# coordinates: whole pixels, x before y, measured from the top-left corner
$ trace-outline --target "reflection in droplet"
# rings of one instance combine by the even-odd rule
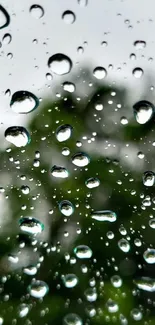
[[[74,84],[70,82],[64,82],[63,85],[63,89],[68,92],[73,93],[75,90],[75,84]]]
[[[91,258],[92,254],[92,250],[90,249],[91,248],[85,245],[80,245],[76,247],[75,246],[74,251],[75,255],[80,259],[87,259]]]
[[[68,216],[72,215],[74,211],[74,207],[72,203],[71,202],[67,200],[64,200],[59,203],[59,207],[60,211],[63,215]]]
[[[81,319],[78,315],[74,313],[69,313],[71,314],[67,314],[64,318],[63,321],[63,325],[82,325],[83,323]]]
[[[35,280],[35,282],[34,280],[28,288],[28,290],[31,296],[35,298],[42,298],[48,293],[49,289],[48,285],[43,281],[37,280]]]
[[[154,172],[150,171],[146,171],[143,175],[143,184],[146,186],[150,187],[154,185],[155,181],[155,176]]]
[[[71,59],[67,56],[63,54],[59,53],[57,53],[49,58],[48,63],[49,68],[50,68],[53,73],[58,75],[62,75],[66,74],[70,72],[72,67],[72,63]]]
[[[8,26],[10,22],[10,17],[8,13],[4,8],[4,6],[3,8],[0,4],[0,29],[4,28]]]
[[[93,75],[97,78],[95,79],[99,79],[100,80],[105,78],[107,74],[107,72],[105,68],[101,67],[96,67],[93,72]]]
[[[83,167],[89,164],[90,162],[90,158],[86,153],[81,152],[74,154],[72,157],[72,163],[77,166],[79,167]]]
[[[32,16],[33,17],[37,19],[39,19],[43,17],[44,13],[44,9],[39,5],[35,4],[36,5],[32,5],[30,8],[30,12]]]
[[[57,178],[66,178],[70,175],[69,174],[68,170],[64,167],[54,165],[51,169],[51,172],[52,176],[56,177]]]
[[[12,96],[10,103],[10,105],[12,109],[15,113],[25,114],[30,112],[37,108],[39,104],[39,100],[33,93],[26,91],[16,91]]]
[[[11,41],[12,40],[12,36],[8,33],[7,33],[3,36],[2,41],[4,45],[8,45]]]
[[[135,117],[137,122],[140,124],[144,124],[148,122],[152,117],[154,113],[154,106],[151,102],[143,100],[144,101],[140,101],[135,104],[134,104],[133,108]]]
[[[144,260],[149,264],[154,264],[155,262],[155,249],[148,248],[144,253],[143,256]]]
[[[21,231],[30,235],[34,235],[34,236],[40,233],[44,230],[44,226],[40,221],[35,218],[29,217],[23,217],[19,219],[19,226]]]
[[[59,126],[56,131],[56,137],[59,142],[62,142],[68,140],[71,136],[72,132],[72,128],[73,129],[71,125],[67,124],[65,124],[60,126]]]
[[[143,69],[139,67],[137,67],[133,69],[133,74],[136,79],[138,79],[142,77],[144,73]]]
[[[93,213],[92,211],[91,218],[96,220],[99,221],[104,222],[102,221],[115,222],[117,218],[117,217],[116,213],[110,210],[103,210],[99,211],[95,211]]]
[[[73,24],[74,23],[76,18],[74,13],[72,11],[68,10],[66,11],[62,14],[62,18],[66,24]]]
[[[98,187],[100,184],[100,180],[98,178],[94,177],[87,179],[85,183],[87,187],[91,189],[94,188]]]
[[[139,279],[137,279],[133,281],[139,289],[150,292],[155,292],[155,279],[148,277],[142,277]]]
[[[7,141],[13,144],[17,147],[23,147],[30,143],[31,139],[30,135],[27,130],[23,127],[19,126],[13,126],[8,128],[7,128],[4,135]]]
[[[134,42],[134,45],[137,50],[141,50],[145,48],[146,46],[146,42],[142,40],[138,40]]]
[[[68,274],[63,276],[62,275],[62,279],[64,284],[66,288],[72,288],[76,286],[78,282],[78,279],[76,275],[74,274]]]

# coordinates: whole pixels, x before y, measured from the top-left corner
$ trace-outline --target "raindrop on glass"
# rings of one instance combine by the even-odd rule
[[[81,319],[78,315],[74,313],[69,313],[71,314],[67,314],[63,319],[63,325],[82,325],[83,323]]]
[[[143,175],[143,184],[146,186],[150,187],[154,185],[155,181],[155,176],[154,172],[150,171],[146,171]]]
[[[149,264],[154,264],[155,262],[155,249],[148,248],[144,253],[143,256],[144,260]]]
[[[140,101],[135,104],[134,104],[133,108],[135,117],[137,122],[140,124],[144,124],[148,122],[152,117],[154,113],[154,106],[151,102],[143,100],[144,101]]]
[[[8,26],[10,22],[10,17],[8,13],[4,8],[4,6],[3,8],[0,4],[0,29],[4,28]]]
[[[34,236],[40,233],[44,230],[44,226],[40,221],[35,218],[29,217],[23,217],[19,219],[19,226],[21,231],[30,235],[34,235]]]
[[[7,141],[13,144],[17,147],[23,147],[30,143],[31,139],[29,132],[23,127],[19,126],[14,126],[7,128],[4,135]]]
[[[83,167],[87,166],[90,162],[90,158],[86,153],[81,152],[74,154],[72,157],[72,163],[77,166],[79,167]]]
[[[93,71],[93,76],[94,74],[95,78],[100,80],[105,78],[107,74],[107,72],[105,68],[101,67],[96,67]]]
[[[88,4],[88,0],[77,0],[79,5],[82,7],[86,7]]]
[[[7,33],[3,36],[2,41],[4,45],[8,45],[11,41],[12,40],[12,36],[8,33]]]
[[[68,24],[73,24],[74,23],[76,18],[74,13],[72,11],[68,10],[66,11],[62,14],[62,18],[65,23]]]
[[[32,93],[27,91],[16,91],[12,96],[10,103],[10,105],[12,109],[15,113],[25,114],[30,112],[34,110],[38,107],[39,103],[39,99]]]
[[[67,74],[71,71],[72,67],[72,63],[71,59],[67,56],[63,54],[59,53],[56,54],[50,57],[48,61],[48,65],[51,70],[54,74],[61,75]]]
[[[92,257],[92,251],[88,246],[84,245],[80,245],[76,247],[75,246],[74,251],[75,255],[80,259],[88,259]]]
[[[30,12],[33,18],[38,19],[42,18],[44,14],[44,10],[40,5],[34,4],[36,5],[32,5],[30,8]]]
[[[137,67],[133,69],[133,76],[137,79],[139,79],[143,76],[144,72],[142,69],[143,68]]]
[[[73,93],[75,90],[75,84],[70,82],[64,82],[63,85],[63,89],[68,92],[71,93]]]
[[[26,317],[29,311],[29,306],[26,304],[25,303],[21,304],[18,308],[18,316],[21,318],[25,317],[25,315]]]
[[[117,217],[116,213],[110,210],[103,210],[99,211],[96,211],[92,212],[91,216],[92,218],[92,219],[103,222],[106,221],[111,222],[115,222],[117,218]]]
[[[64,125],[59,126],[56,131],[56,137],[59,142],[63,142],[67,140],[71,137],[72,131],[73,130],[72,126],[68,124],[64,124]]]
[[[100,184],[100,180],[98,178],[94,177],[87,179],[85,183],[87,187],[91,189],[94,188],[98,187]]]
[[[72,215],[74,211],[74,207],[72,203],[71,202],[67,200],[64,200],[60,202],[59,205],[59,209],[62,214],[66,216],[70,216]]]
[[[51,172],[52,176],[56,177],[57,178],[66,178],[70,175],[69,174],[68,170],[64,167],[54,165],[51,169]]]
[[[62,278],[64,284],[66,288],[72,288],[76,286],[78,282],[78,279],[76,275],[74,274],[66,274],[68,275],[63,275]]]
[[[118,241],[118,246],[121,250],[122,251],[125,253],[129,252],[130,248],[130,244],[129,243],[126,239],[123,238]]]
[[[134,42],[134,47],[135,45],[136,50],[141,50],[145,48],[146,46],[146,42],[142,40],[138,40]]]
[[[43,281],[37,280],[35,280],[35,282],[34,280],[28,288],[28,290],[31,296],[35,298],[42,298],[48,293],[49,289],[48,285]]]

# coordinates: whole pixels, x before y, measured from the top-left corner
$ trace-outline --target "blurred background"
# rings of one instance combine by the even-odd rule
[[[0,201],[1,205],[0,222],[0,324],[14,325],[19,324],[31,325],[40,324],[50,325],[54,323],[67,325],[102,324],[130,325],[134,324],[155,325],[155,253],[154,184],[155,180],[154,153],[155,142],[154,113],[154,30],[153,2],[115,1],[76,0],[40,1],[36,4],[25,0],[20,3],[7,0],[1,3],[0,12],[0,43],[1,47],[0,64],[1,71],[0,94],[1,113],[0,136],[1,141],[0,156]],[[37,218],[44,226],[44,230],[36,236],[30,235],[21,229],[19,220],[24,217]],[[8,135],[8,127],[25,127],[29,140],[22,146],[20,134],[18,144],[14,139],[18,138],[18,130]],[[26,111],[26,107],[34,102],[29,95],[25,106],[25,93],[14,100],[13,94],[19,91],[31,92],[37,103],[33,110]],[[104,220],[98,212],[96,220],[93,216],[94,211],[102,211],[102,217],[107,210],[113,212],[116,220]],[[65,200],[70,201],[71,214],[64,215],[61,203]],[[59,132],[67,125],[71,131],[65,139],[65,131]],[[63,168],[66,178],[62,178],[59,167]],[[82,154],[77,162],[74,158],[76,153]],[[81,258],[80,249],[86,252]],[[8,12],[8,20],[3,8]],[[41,293],[41,285],[46,294]],[[36,288],[32,293],[33,283]],[[136,102],[139,106],[135,110]]]

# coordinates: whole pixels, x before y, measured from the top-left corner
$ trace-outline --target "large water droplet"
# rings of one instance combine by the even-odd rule
[[[96,67],[93,72],[93,74],[96,78],[100,80],[105,78],[107,74],[107,72],[105,68],[101,67]]]
[[[98,178],[95,177],[87,179],[85,183],[87,187],[91,189],[94,188],[98,187],[100,184],[100,180]]]
[[[92,250],[90,249],[91,248],[85,245],[80,245],[76,247],[75,246],[74,251],[75,255],[80,259],[87,259],[91,258],[92,254]]]
[[[29,132],[23,127],[19,126],[13,126],[8,128],[7,128],[5,132],[5,137],[7,141],[13,144],[17,147],[23,147],[30,143],[31,139]]]
[[[49,289],[48,285],[43,281],[37,280],[35,280],[35,282],[34,280],[28,288],[28,290],[31,296],[35,298],[42,298],[48,293]]]
[[[78,279],[76,275],[74,274],[66,274],[68,275],[63,275],[62,278],[63,282],[65,286],[65,287],[70,288],[72,288],[76,286],[78,282]]]
[[[118,242],[118,246],[121,250],[122,251],[125,253],[129,252],[130,248],[130,245],[128,241],[124,238],[120,239]]]
[[[81,152],[74,154],[72,157],[72,163],[77,166],[79,167],[83,167],[87,166],[90,162],[90,158],[87,154],[83,152]]]
[[[111,299],[110,298],[107,302],[107,308],[109,312],[110,313],[114,313],[118,312],[119,308],[118,304],[114,301]]]
[[[135,117],[137,122],[140,124],[144,124],[148,122],[152,117],[154,113],[154,105],[148,101],[143,101],[145,100],[141,101],[140,101],[135,104],[134,104],[133,108]]]
[[[141,50],[145,48],[146,46],[146,42],[142,40],[138,40],[134,42],[134,46],[136,47],[136,50]]]
[[[59,203],[59,207],[60,211],[63,215],[68,216],[72,215],[74,211],[74,207],[72,203],[71,202],[67,200],[64,200]]]
[[[149,277],[143,277],[139,279],[137,279],[133,281],[139,289],[150,292],[155,292],[155,279],[153,279]]]
[[[155,249],[148,248],[144,253],[143,256],[144,260],[149,264],[154,264],[155,262]]]
[[[67,124],[65,124],[60,126],[59,126],[56,131],[56,137],[59,142],[62,142],[68,140],[71,136],[72,132],[72,128],[73,129],[71,125]]]
[[[39,104],[39,100],[33,93],[26,91],[18,91],[13,94],[13,95],[10,102],[10,105],[12,109],[15,113],[25,114],[30,112],[37,108]]]
[[[137,67],[134,69],[133,70],[133,74],[136,79],[138,79],[142,77],[144,73],[145,72],[141,69],[143,68]]]
[[[99,211],[96,211],[92,212],[91,216],[93,220],[94,219],[98,221],[104,221],[115,222],[117,218],[117,217],[116,213],[110,210],[103,210]]]
[[[111,277],[111,282],[113,286],[113,287],[118,288],[122,286],[122,280],[120,276],[119,275],[115,275]]]
[[[64,167],[54,165],[51,169],[51,172],[52,176],[56,177],[57,178],[66,178],[70,175],[69,174],[68,170]]]
[[[66,74],[70,72],[72,67],[72,63],[71,59],[67,56],[63,54],[59,53],[56,54],[50,57],[48,61],[48,65],[52,72],[58,75],[62,75]]]
[[[24,303],[20,305],[18,309],[18,316],[21,318],[25,317],[28,313],[29,311],[29,306],[26,304]]]
[[[70,82],[64,82],[63,85],[63,89],[68,92],[73,93],[75,90],[76,89],[75,84],[74,84]]]
[[[23,217],[19,219],[19,226],[22,232],[26,233],[30,235],[36,235],[40,233],[44,230],[44,226],[40,221],[35,218],[29,217]]]
[[[76,18],[74,13],[72,11],[68,10],[66,11],[62,14],[62,18],[66,24],[73,24],[74,23]]]
[[[154,172],[150,171],[146,171],[143,175],[143,184],[146,186],[150,187],[154,185],[155,181],[155,176]]]
[[[71,314],[68,314],[64,317],[63,322],[64,325],[82,325],[83,323],[81,319],[78,315],[74,313],[69,313]]]
[[[34,17],[35,19],[39,19],[43,17],[44,13],[44,9],[39,5],[35,4],[36,5],[32,5],[30,8],[30,12],[33,18]]]
[[[1,29],[8,26],[10,22],[10,17],[6,10],[0,5],[0,29]]]
[[[22,185],[21,188],[21,190],[24,195],[28,195],[30,193],[30,189],[29,186],[26,185]]]

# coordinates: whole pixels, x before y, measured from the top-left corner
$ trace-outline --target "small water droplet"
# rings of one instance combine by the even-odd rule
[[[69,156],[70,152],[70,149],[66,147],[62,149],[62,154],[65,156]]]
[[[74,92],[76,88],[74,83],[68,82],[64,82],[63,85],[63,89],[68,92],[73,93]]]
[[[118,288],[120,288],[122,285],[122,280],[120,276],[119,275],[115,275],[111,277],[111,282],[113,286],[113,287]]]
[[[81,325],[83,324],[82,320],[78,315],[74,313],[69,313],[71,314],[68,314],[64,317],[63,322],[64,325]]]
[[[40,6],[40,5],[34,4],[36,5],[32,5],[30,8],[30,12],[33,18],[38,19],[42,18],[44,14],[44,10],[43,7]]]
[[[103,104],[101,104],[97,103],[96,105],[95,103],[95,109],[98,111],[102,111],[103,109]]]
[[[86,297],[87,301],[92,302],[96,301],[97,299],[97,295],[96,288],[90,288],[86,289],[84,293]]]
[[[78,0],[78,4],[82,7],[84,7],[88,5],[88,0]]]
[[[30,143],[31,139],[30,135],[27,130],[23,127],[19,126],[14,126],[7,128],[5,132],[5,137],[7,141],[13,144],[17,147],[23,147]]]
[[[74,211],[74,207],[72,203],[71,202],[67,200],[64,200],[60,202],[59,205],[59,209],[62,214],[66,216],[70,216],[72,215]]]
[[[31,265],[23,268],[23,273],[24,273],[31,276],[35,275],[37,273],[37,269],[36,266]]]
[[[121,250],[122,251],[125,253],[129,252],[130,248],[130,244],[129,243],[126,239],[123,238],[118,241],[118,246]]]
[[[71,137],[72,131],[73,130],[72,126],[68,124],[64,124],[64,125],[59,126],[56,131],[56,137],[59,142],[63,142],[67,140]]]
[[[141,50],[145,48],[146,46],[146,42],[142,40],[138,40],[134,42],[134,47],[135,45],[136,50]]]
[[[66,11],[62,14],[62,18],[66,24],[73,24],[74,23],[76,18],[74,13],[72,11],[68,10]]]
[[[150,187],[154,185],[155,181],[155,176],[154,172],[150,171],[146,171],[143,175],[143,184],[146,186]]]
[[[144,72],[142,68],[138,67],[137,67],[133,69],[133,74],[136,79],[139,79],[143,76]]]
[[[2,41],[4,45],[8,45],[11,41],[12,40],[12,36],[8,33],[7,33],[3,36]]]
[[[90,162],[90,158],[86,153],[81,152],[74,154],[72,157],[72,163],[77,166],[79,167],[83,167],[87,166]]]
[[[26,304],[25,303],[21,304],[18,308],[18,316],[21,318],[25,317],[25,315],[26,317],[29,311],[29,306]]]
[[[144,252],[143,256],[144,260],[149,264],[154,264],[155,262],[155,249],[151,249],[149,248]]]
[[[149,226],[153,229],[155,229],[155,218],[150,220],[149,221]]]
[[[91,189],[94,188],[98,187],[100,184],[100,180],[98,178],[94,177],[87,179],[85,183],[87,187]]]
[[[109,312],[110,313],[114,313],[118,312],[119,308],[118,304],[114,301],[111,299],[110,298],[107,302],[107,308]]]
[[[107,76],[107,72],[105,68],[101,67],[96,67],[93,71],[93,76],[94,74],[95,78],[100,80],[105,78]]]
[[[28,290],[31,296],[35,298],[42,298],[48,293],[49,289],[48,285],[43,281],[38,280],[34,280],[28,288]]]
[[[8,26],[10,22],[10,17],[8,13],[4,8],[4,6],[3,8],[0,4],[0,29],[4,28]]]
[[[57,178],[66,178],[70,175],[69,174],[68,170],[64,167],[54,165],[51,169],[51,172],[52,176],[56,177]]]
[[[12,109],[15,113],[25,114],[30,112],[37,108],[39,104],[39,100],[33,93],[26,91],[16,91],[12,96],[10,103],[10,105]]]
[[[135,104],[134,104],[133,108],[135,117],[137,122],[140,124],[144,124],[148,122],[152,117],[154,113],[154,105],[148,101],[142,100],[144,101],[140,101]]]
[[[24,195],[28,195],[30,192],[30,190],[29,186],[25,185],[23,185],[22,187],[21,185],[21,190]]]
[[[49,73],[46,74],[46,79],[49,81],[51,81],[53,78],[51,74]]]
[[[88,259],[92,257],[92,250],[90,249],[91,248],[85,245],[80,245],[76,247],[75,246],[74,251],[75,255],[80,259]]]
[[[78,282],[78,279],[76,275],[74,274],[66,274],[68,275],[63,275],[62,278],[64,284],[66,288],[72,288],[76,286]]]
[[[44,230],[44,226],[40,221],[35,218],[29,217],[23,217],[19,219],[19,226],[21,231],[30,235],[34,235],[34,236],[40,233]]]
[[[56,54],[50,57],[48,61],[48,65],[51,70],[54,74],[61,75],[67,74],[71,71],[72,67],[72,63],[71,59],[67,56],[63,54],[59,53]]]
[[[80,45],[77,49],[78,54],[80,55],[84,53],[84,48],[81,46]]]
[[[117,217],[116,213],[110,210],[103,210],[99,211],[96,211],[92,212],[91,216],[93,220],[94,219],[98,221],[100,221],[104,222],[102,221],[115,222],[117,218]]]

